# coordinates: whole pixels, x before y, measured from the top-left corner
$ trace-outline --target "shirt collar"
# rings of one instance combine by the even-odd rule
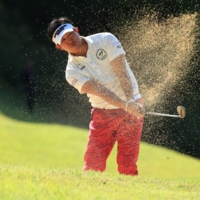
[[[93,43],[94,43],[92,39],[88,37],[85,37],[81,36],[81,38],[82,38],[87,42],[88,46],[88,51],[89,51]],[[77,58],[77,56],[73,56],[73,55],[69,53],[68,56],[68,60],[72,61],[74,58]]]

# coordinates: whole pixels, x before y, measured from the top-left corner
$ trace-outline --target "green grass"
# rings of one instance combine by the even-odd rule
[[[103,174],[91,172],[84,173],[77,170],[46,169],[42,168],[32,168],[8,166],[1,166],[1,176],[0,199],[27,199],[31,200],[40,199],[44,200],[71,199],[76,200],[95,199],[101,200],[120,199],[146,199],[150,200],[155,199],[178,199],[176,200],[185,199],[199,199],[200,195],[199,187],[200,185],[192,182],[188,182],[181,180],[168,180],[151,178],[137,177],[138,178],[120,175],[103,173]]]
[[[108,160],[106,172],[102,173],[89,172],[85,173],[82,171],[83,163],[83,157],[86,146],[88,130],[68,126],[37,123],[31,123],[14,120],[6,117],[0,113],[0,199],[11,200],[16,199],[25,200],[29,199],[32,200],[39,199],[43,200],[60,199],[147,199],[193,199],[197,200],[200,199],[200,161],[167,149],[144,143],[141,144],[140,154],[138,163],[139,169],[139,177],[134,177],[119,175],[117,171],[117,167],[115,159],[116,155],[116,146]]]

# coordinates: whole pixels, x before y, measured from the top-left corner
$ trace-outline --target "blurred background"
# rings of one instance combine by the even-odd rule
[[[20,0],[16,1],[8,0],[0,0],[0,84],[0,112],[4,115],[22,121],[42,123],[52,123],[76,126],[87,129],[90,118],[90,105],[86,96],[80,94],[65,81],[65,71],[67,60],[67,54],[61,51],[56,50],[53,44],[46,36],[46,28],[52,19],[63,16],[69,17],[75,26],[79,27],[80,34],[84,36],[101,32],[111,32],[119,38],[126,52],[127,59],[139,83],[141,93],[145,101],[146,110],[173,114],[177,114],[176,108],[179,104],[186,107],[187,114],[185,119],[181,119],[151,116],[146,116],[142,140],[154,144],[166,147],[200,159],[200,12],[199,8],[200,4],[198,0],[188,1],[166,0],[144,1],[128,0],[124,1],[114,0],[101,0],[95,1],[87,0],[62,0],[58,1],[46,0],[41,1],[37,0]]]

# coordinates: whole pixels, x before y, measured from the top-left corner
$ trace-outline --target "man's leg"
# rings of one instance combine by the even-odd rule
[[[128,115],[121,124],[117,132],[117,138],[118,144],[117,151],[118,149],[117,157],[118,169],[119,173],[123,174],[132,175],[138,175],[138,172],[136,163],[138,159],[139,150],[141,135],[142,135],[143,121],[143,117],[139,119],[135,118],[130,115]]]
[[[106,161],[116,141],[116,128],[119,124],[123,118],[119,117],[122,115],[117,115],[118,111],[109,110],[103,109],[94,109],[92,116],[92,119],[90,123],[90,129],[87,148],[84,158],[85,163],[84,170],[92,170],[99,171],[103,172],[105,170],[106,166]]]

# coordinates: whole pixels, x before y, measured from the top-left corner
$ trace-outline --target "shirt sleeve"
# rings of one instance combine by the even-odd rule
[[[72,69],[67,69],[66,72],[66,79],[68,83],[78,90],[80,94],[84,94],[81,91],[82,87],[86,82],[90,80],[91,79],[85,76],[80,72],[78,70]]]
[[[115,59],[117,57],[122,54],[125,54],[125,52],[121,44],[117,38],[112,34],[108,33],[107,35],[106,33],[105,39],[105,43],[108,54],[108,59],[111,61]]]

